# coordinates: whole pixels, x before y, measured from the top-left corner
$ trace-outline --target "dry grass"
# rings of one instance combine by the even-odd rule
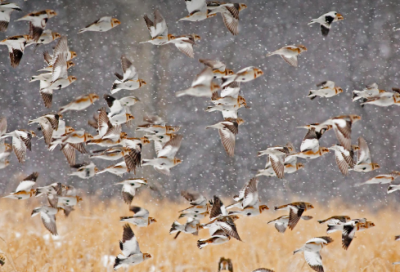
[[[209,246],[201,250],[196,247],[197,239],[207,237],[209,231],[203,230],[199,237],[183,234],[176,240],[168,234],[171,223],[177,218],[177,211],[185,207],[186,203],[156,202],[149,202],[145,204],[143,200],[151,198],[143,194],[134,200],[136,204],[146,207],[158,222],[146,228],[132,227],[138,238],[142,252],[152,253],[153,258],[126,271],[163,271],[167,272],[200,271],[217,271],[217,262],[221,256],[232,258],[235,271],[249,272],[261,266],[279,271],[312,271],[305,262],[302,254],[293,255],[293,251],[310,238],[324,235],[326,227],[317,223],[315,219],[320,219],[336,214],[347,214],[354,217],[364,216],[376,223],[376,227],[358,234],[347,252],[341,248],[341,237],[338,232],[330,235],[336,241],[322,250],[325,271],[361,271],[365,272],[400,271],[400,266],[396,267],[390,263],[400,260],[400,244],[394,241],[394,235],[400,234],[400,229],[397,222],[398,214],[395,210],[388,210],[375,213],[347,209],[332,203],[329,210],[314,204],[317,208],[306,214],[314,216],[314,220],[306,221],[301,220],[293,232],[289,230],[283,235],[278,233],[272,225],[265,223],[283,213],[269,211],[258,217],[241,219],[236,223],[243,242],[232,240],[228,243],[216,246]],[[31,209],[40,204],[38,200],[17,201],[9,199],[0,199],[0,230],[0,249],[6,253],[6,264],[0,271],[78,271],[83,272],[96,271],[112,271],[112,260],[108,266],[104,266],[104,256],[119,254],[118,242],[122,235],[122,224],[118,220],[120,215],[128,215],[127,206],[120,200],[101,202],[95,199],[85,198],[68,219],[62,213],[57,216],[58,231],[60,235],[58,239],[53,239],[44,228],[39,217],[30,218]]]

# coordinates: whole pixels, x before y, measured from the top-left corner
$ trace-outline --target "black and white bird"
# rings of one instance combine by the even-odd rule
[[[321,31],[323,36],[327,36],[329,33],[331,26],[332,23],[344,19],[343,16],[335,11],[331,11],[323,15],[316,19],[312,19],[310,23],[307,25],[313,25],[311,24],[317,23],[321,25]]]
[[[11,13],[15,10],[17,11],[21,11],[20,7],[16,4],[15,3],[11,3],[3,2],[5,3],[0,3],[0,32],[5,32],[7,29],[10,21],[10,17]]]

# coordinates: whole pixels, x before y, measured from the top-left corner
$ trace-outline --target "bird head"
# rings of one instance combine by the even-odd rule
[[[71,83],[77,80],[78,79],[74,76],[68,76],[68,79]]]
[[[268,206],[266,205],[260,205],[259,208],[259,212],[262,213],[264,211],[269,210]]]
[[[70,59],[76,58],[78,56],[76,52],[74,51],[70,51],[71,58]]]
[[[246,4],[240,3],[239,6],[238,10],[240,11],[247,8],[247,5]]]
[[[338,93],[343,93],[343,89],[341,87],[337,87],[335,88],[337,92]]]
[[[341,14],[337,13],[336,14],[336,19],[339,20],[343,20],[344,18]]]
[[[156,223],[157,221],[155,218],[149,217],[149,224]]]
[[[300,163],[297,163],[296,166],[297,170],[304,168],[304,164]]]
[[[177,38],[173,35],[171,34],[170,34],[167,35],[168,39],[169,40],[173,40]],[[160,36],[156,38],[161,39],[164,37]]]
[[[225,73],[227,74],[225,75],[234,75],[234,74],[233,70],[229,69],[226,69]]]
[[[4,164],[6,165],[4,166],[8,166],[10,163],[10,161],[9,160],[5,160]]]
[[[329,153],[329,149],[325,147],[323,147],[319,150],[321,150],[321,155],[328,153]]]
[[[312,209],[315,207],[313,205],[309,203],[305,203],[306,205],[306,209]]]
[[[147,253],[143,253],[143,258],[144,260],[152,258],[151,254]]]
[[[372,163],[372,168],[373,170],[381,168],[379,167],[381,166],[377,163]]]
[[[94,168],[94,172],[97,173],[100,171],[97,166],[95,167]]]
[[[122,139],[127,138],[127,136],[128,136],[126,132],[121,132],[120,135],[121,140]]]
[[[61,37],[61,34],[60,34],[56,32],[52,32],[52,39],[55,40]]]
[[[303,45],[300,44],[296,46],[299,48],[300,52],[299,53],[306,51],[307,51],[307,48]]]
[[[140,140],[141,140],[143,144],[150,144],[151,143],[149,139],[146,137],[141,137]]]
[[[32,136],[33,137],[37,137],[36,133],[33,131],[31,130],[29,131]]]
[[[239,118],[235,121],[237,121],[238,125],[240,125],[246,122],[244,121],[246,120],[241,119],[243,118]]]
[[[92,102],[97,101],[99,98],[100,97],[96,94],[89,94],[89,97]]]
[[[180,130],[180,126],[166,126],[166,131],[167,133],[171,133],[178,132]]]
[[[71,133],[71,132],[75,131],[75,129],[69,126],[66,126],[65,129],[65,134]]]
[[[344,218],[347,220],[345,221],[350,221],[352,219],[348,216],[344,216]]]
[[[147,84],[144,80],[140,79],[139,80],[139,86],[141,87]]]
[[[78,196],[76,196],[77,201],[78,203],[82,201],[83,200],[82,197]]]
[[[361,116],[355,115],[350,115],[350,118],[353,123],[357,121],[361,120]]]
[[[255,78],[256,78],[263,75],[264,74],[262,70],[258,68],[254,68]]]
[[[57,15],[57,14],[54,10],[50,10],[48,9],[46,10],[45,10],[48,16],[48,18],[51,18]]]
[[[126,119],[127,121],[134,120],[134,116],[128,113],[126,115]]]
[[[70,61],[67,61],[67,69],[69,69],[71,67],[75,66],[74,62]]]
[[[201,40],[201,37],[200,36],[196,34],[193,34],[191,35],[195,41]]]
[[[120,25],[121,23],[118,19],[114,18],[112,18],[111,21],[111,26],[114,27]]]
[[[239,216],[235,215],[230,215],[230,218],[234,221],[238,220],[239,218]]]
[[[12,145],[7,143],[4,143],[6,153],[7,152],[12,150]]]
[[[178,159],[179,158],[174,158],[174,165],[176,165],[182,163],[182,160]]]
[[[84,135],[86,139],[86,141],[91,140],[95,139],[94,138],[91,134],[85,132]]]

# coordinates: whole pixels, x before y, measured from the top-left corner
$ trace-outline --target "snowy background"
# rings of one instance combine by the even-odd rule
[[[382,165],[380,170],[365,174],[352,172],[346,177],[342,176],[335,163],[333,153],[305,163],[305,169],[285,177],[289,184],[286,189],[277,178],[260,177],[261,198],[266,202],[273,197],[279,197],[283,205],[287,200],[324,201],[339,197],[360,205],[367,203],[374,207],[380,207],[400,198],[395,194],[386,196],[386,187],[374,186],[354,188],[354,184],[393,170],[399,170],[397,153],[400,146],[398,107],[380,108],[372,106],[361,107],[351,101],[353,89],[360,90],[367,84],[375,82],[384,90],[399,86],[398,78],[400,67],[398,56],[400,32],[394,32],[392,27],[400,27],[398,15],[400,3],[396,1],[327,1],[319,0],[287,1],[243,0],[249,8],[241,12],[240,33],[235,37],[228,32],[219,16],[197,23],[176,21],[187,14],[184,1],[129,0],[65,1],[47,1],[31,0],[26,2],[16,1],[24,11],[13,13],[9,28],[6,33],[0,33],[0,38],[28,33],[28,23],[14,21],[30,12],[53,8],[59,15],[49,20],[46,28],[68,36],[69,49],[77,51],[76,66],[68,71],[79,79],[69,87],[55,92],[51,111],[54,112],[77,96],[90,93],[104,94],[109,92],[115,78],[113,72],[121,72],[120,56],[125,53],[132,61],[148,85],[131,93],[124,91],[115,94],[119,98],[133,93],[144,102],[134,106],[135,125],[141,123],[143,113],[160,115],[171,125],[180,125],[184,140],[177,156],[185,162],[172,169],[170,177],[157,173],[150,167],[140,168],[137,175],[158,183],[164,196],[177,199],[181,189],[196,189],[210,196],[216,194],[226,196],[233,194],[265,164],[265,158],[257,158],[257,151],[292,141],[298,149],[306,131],[295,127],[322,121],[334,116],[346,114],[362,115],[362,120],[353,126],[353,140],[355,145],[358,136],[364,136],[371,150],[373,160]],[[227,158],[216,130],[205,130],[206,126],[222,120],[220,113],[208,113],[203,110],[212,103],[206,99],[190,97],[175,98],[175,92],[189,87],[195,75],[203,69],[198,58],[215,58],[224,62],[235,71],[248,66],[257,66],[265,72],[263,77],[242,85],[242,92],[252,109],[241,109],[238,114],[247,122],[239,128],[234,159]],[[41,101],[38,82],[29,83],[29,78],[44,66],[42,52],[55,46],[54,42],[48,46],[28,47],[18,68],[11,68],[6,46],[0,47],[0,98],[1,115],[7,118],[9,131],[20,128],[37,130],[35,126],[27,126],[28,120],[50,112]],[[119,197],[119,188],[113,185],[119,178],[110,174],[101,174],[87,181],[67,176],[71,171],[62,153],[58,151],[50,152],[46,150],[43,140],[34,139],[32,148],[25,163],[19,164],[14,154],[10,157],[11,165],[0,171],[0,194],[3,195],[15,189],[17,180],[37,170],[40,174],[38,182],[42,186],[56,181],[74,185],[90,193],[96,192],[105,197]],[[143,19],[144,14],[151,16],[157,7],[162,13],[172,34],[198,34],[203,38],[195,48],[195,60],[184,56],[173,45],[160,47],[138,43],[150,37]],[[290,44],[303,44],[309,49],[299,57],[299,68],[291,67],[277,56],[266,58],[266,53]],[[87,125],[87,120],[100,108],[107,104],[101,99],[85,111],[64,113],[64,120],[76,129],[83,128],[95,135],[94,130]],[[324,40],[317,25],[307,26],[308,21],[334,9],[345,17],[344,21],[334,24],[329,36]],[[325,80],[333,80],[345,92],[333,98],[309,100],[306,95],[316,84]],[[78,30],[103,16],[117,17],[123,24],[108,32],[103,33],[89,32],[77,35]],[[329,147],[337,142],[331,130],[321,139],[321,145]],[[143,158],[155,157],[152,146],[146,144]],[[95,164],[101,169],[113,163],[96,159]],[[88,157],[79,154],[78,162],[90,161]],[[142,136],[127,128],[130,136]]]

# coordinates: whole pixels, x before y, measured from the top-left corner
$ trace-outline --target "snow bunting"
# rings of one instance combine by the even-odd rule
[[[207,6],[206,0],[185,0],[187,11],[188,9],[189,15],[182,18],[178,21],[201,21],[206,19],[218,15],[215,13],[211,14],[211,11]]]
[[[44,52],[43,57],[44,57],[44,61],[49,65],[54,65],[59,55],[66,55],[66,57],[67,61],[71,60],[77,57],[77,53],[69,49],[68,44],[67,37],[63,35],[58,41],[56,45],[53,50],[53,55],[51,55],[47,52]]]
[[[93,139],[93,136],[83,130],[77,130],[79,131],[74,131],[68,134],[64,135],[63,136],[61,139],[63,143],[70,143],[74,144],[85,143],[88,141]]]
[[[258,268],[258,269],[251,271],[254,272],[275,272],[273,270],[264,268]]]
[[[91,156],[90,154],[90,158],[96,159],[113,160],[118,160],[122,158],[123,158],[122,149],[122,148],[118,146],[119,147],[113,147],[105,149],[93,151],[92,154]]]
[[[14,68],[18,66],[22,58],[26,44],[32,38],[28,35],[18,35],[20,36],[15,36],[9,37],[1,41],[0,40],[0,45],[6,45],[8,49],[9,53],[11,66]]]
[[[14,152],[20,163],[24,163],[26,156],[26,151],[27,149],[31,151],[31,142],[32,138],[36,136],[35,132],[26,130],[16,130],[11,132],[3,134],[0,138],[1,139],[7,138],[8,137],[12,137],[12,147]]]
[[[327,36],[330,30],[331,26],[332,23],[344,19],[343,16],[335,11],[331,11],[323,15],[316,19],[312,19],[310,23],[307,25],[313,25],[311,24],[317,23],[321,25],[321,32],[323,36]]]
[[[178,126],[170,126],[164,125],[166,126],[161,125],[151,124],[145,124],[143,125],[139,125],[136,129],[136,131],[140,131],[150,133],[156,135],[164,135],[178,132],[180,129],[180,127]]]
[[[386,91],[384,90],[380,90],[377,84],[376,83],[372,83],[372,84],[366,86],[363,90],[363,91],[354,90],[353,93],[353,102],[358,100],[378,96],[381,94],[386,93]]]
[[[206,129],[211,128],[219,129],[218,130],[222,144],[227,154],[232,157],[234,156],[235,144],[236,139],[235,138],[239,131],[238,129],[240,125],[244,123],[244,120],[240,118],[236,119],[229,119],[229,118],[225,120],[210,126],[207,126]]]
[[[388,195],[390,193],[396,192],[394,191],[400,190],[400,185],[396,184],[390,184],[387,190]]]
[[[233,265],[231,259],[227,258],[221,257],[218,264],[218,272],[225,271],[233,272]]]
[[[380,168],[379,164],[375,163],[371,161],[371,156],[369,148],[367,144],[367,143],[363,137],[359,137],[358,140],[358,144],[359,148],[357,154],[358,154],[357,158],[358,158],[356,163],[354,166],[353,170],[357,172],[369,172]]]
[[[152,38],[151,40],[144,42],[140,42],[143,43],[150,43],[154,45],[163,45],[169,43],[173,35],[168,34],[168,28],[165,20],[161,14],[158,10],[154,10],[154,21],[151,21],[147,15],[144,15],[144,19],[146,23],[148,29]]]
[[[149,159],[143,159],[142,162],[142,166],[153,166],[155,170],[156,170],[161,173],[169,176],[170,174],[170,169],[176,166],[181,163],[183,161],[177,158],[157,157],[159,158]]]
[[[123,222],[128,222],[137,226],[142,227],[146,227],[153,223],[157,222],[155,218],[149,217],[149,211],[143,208],[136,206],[130,206],[129,209],[134,215],[132,216],[120,217],[120,221]]]
[[[61,114],[47,114],[45,115],[40,117],[33,120],[29,120],[28,124],[32,124],[37,123],[39,124],[43,133],[44,138],[46,145],[50,145],[53,138],[53,134],[54,130],[58,130],[59,125],[59,121],[62,116]]]
[[[393,171],[389,174],[384,174],[378,175],[364,182],[355,184],[355,186],[369,185],[372,184],[386,184],[391,183],[397,178],[400,176],[400,172],[398,171]]]
[[[103,108],[98,111],[99,112],[98,121],[98,135],[94,137],[97,139],[110,139],[115,142],[116,141],[120,139],[121,133],[121,125],[117,124],[112,124],[112,123],[107,114],[104,108]],[[125,112],[120,114],[125,115]]]
[[[212,112],[219,111],[222,113],[222,117],[225,119],[229,119],[227,118],[234,119],[238,119],[238,110],[243,107],[247,107],[247,105],[245,101],[242,101],[238,103],[240,104],[232,105],[216,105],[207,107],[206,111],[208,112]]]
[[[293,151],[292,145],[293,144],[289,143],[285,146],[280,146],[267,148],[266,150],[258,152],[258,156],[269,155],[269,160],[274,171],[278,178],[282,179],[284,176],[284,162],[286,157]]]
[[[266,223],[269,224],[274,224],[275,227],[278,232],[283,233],[285,232],[288,226],[289,220],[289,215],[284,215],[268,222]],[[303,220],[309,220],[313,218],[312,216],[301,216],[300,218]]]
[[[197,41],[201,39],[200,35],[195,34],[191,34],[193,35],[182,35],[178,36],[172,35],[170,40],[169,43],[174,44],[177,49],[182,53],[187,56],[191,58],[194,58],[194,54],[193,45],[195,45]]]
[[[104,32],[108,31],[117,26],[121,24],[121,22],[117,19],[110,16],[104,16],[94,22],[83,28],[79,30],[78,34],[80,34],[87,31],[100,32]]]
[[[345,149],[350,151],[351,149],[351,137],[352,125],[357,121],[361,120],[361,117],[357,115],[341,115],[343,116],[339,116],[331,118],[324,122],[323,125],[332,125],[333,128],[338,141]]]
[[[343,225],[342,240],[342,245],[343,249],[347,250],[351,243],[354,237],[356,232],[368,229],[374,227],[375,225],[373,222],[369,221],[364,222],[359,222],[357,223],[353,221],[348,222],[350,223],[346,223]]]
[[[123,199],[126,204],[130,205],[136,193],[136,190],[143,186],[147,186],[148,185],[148,181],[144,178],[135,178],[133,179],[125,180],[117,183],[114,185],[122,185],[122,189],[121,194]]]
[[[71,176],[77,176],[82,179],[88,179],[96,175],[99,170],[93,162],[91,162],[89,163],[83,164],[71,165],[72,168],[77,169],[76,171],[68,175]]]
[[[206,59],[199,59],[199,62],[207,66],[208,67],[212,68],[212,71],[214,75],[214,78],[221,78],[227,76],[231,76],[235,73],[231,70],[226,68],[226,65],[220,61],[216,60]]]
[[[249,67],[244,68],[235,73],[233,76],[223,77],[224,81],[222,85],[223,88],[227,87],[234,82],[248,82],[253,80],[263,75],[264,74],[262,70],[258,68],[253,66],[249,66]],[[225,96],[227,95],[222,95]]]
[[[36,46],[38,46],[41,44],[45,45],[50,43],[60,38],[61,36],[60,34],[51,30],[44,30],[37,41],[31,40],[27,45],[27,46],[31,44],[32,43],[36,43]]]
[[[15,21],[29,21],[30,25],[30,29],[29,34],[33,39],[34,41],[38,41],[44,30],[49,19],[52,18],[58,14],[53,10],[46,9],[48,10],[44,10],[37,12],[32,12],[17,20]]]
[[[308,96],[311,100],[315,99],[317,96],[320,97],[325,97],[327,98],[335,96],[343,92],[343,89],[334,85],[336,84],[332,81],[325,81],[315,85],[320,89],[316,90],[310,90]]]
[[[109,166],[106,168],[96,173],[99,174],[103,173],[108,172],[115,175],[122,177],[124,175],[122,174],[128,173],[128,170],[125,161],[123,161],[114,165]]]
[[[220,86],[212,81],[214,76],[213,75],[212,69],[210,67],[206,67],[197,75],[190,88],[182,91],[176,92],[176,96],[178,97],[182,96],[187,95],[198,97],[206,97],[211,98],[213,93],[219,90]]]
[[[5,3],[0,3],[0,32],[4,32],[7,30],[10,20],[11,13],[15,10],[18,11],[22,11],[18,5],[14,3],[10,3],[4,2]]]
[[[355,225],[355,224],[360,223],[366,223],[368,219],[364,218],[358,218],[356,219],[346,220],[346,222],[344,223],[338,220],[335,221],[334,224],[328,224],[327,233],[329,234],[338,231],[343,231],[344,228],[343,228],[345,224]]]
[[[223,84],[220,96],[223,97],[229,97],[238,98],[240,90],[240,82],[236,82],[234,81],[227,84],[225,85]]]
[[[39,214],[40,214],[42,221],[42,222],[45,227],[52,235],[56,236],[58,235],[57,231],[56,222],[56,216],[57,212],[61,209],[57,208],[54,208],[49,206],[42,206],[32,210],[31,217],[38,215]]]
[[[87,108],[100,98],[99,97],[97,94],[91,93],[91,94],[79,96],[73,101],[66,105],[61,107],[59,111],[59,113],[62,113],[69,110],[73,110],[78,111],[83,110]]]
[[[120,254],[115,258],[114,271],[121,267],[126,267],[138,264],[153,257],[148,253],[141,253],[138,242],[129,224],[125,224],[123,227],[123,234],[122,239],[119,244],[122,254]]]
[[[381,93],[377,96],[366,98],[364,102],[360,104],[362,105],[360,106],[369,105],[374,105],[382,107],[387,107],[393,105],[399,105],[400,103],[400,95],[399,93],[385,92],[386,93]]]
[[[36,181],[39,175],[39,173],[38,172],[34,172],[19,183],[14,193],[8,194],[10,195],[5,196],[5,198],[9,198],[21,200],[22,199],[27,199],[35,195],[36,193],[35,189],[32,187],[36,185]]]
[[[353,159],[353,153],[352,149],[351,151],[346,150],[343,146],[339,145],[335,145],[327,149],[334,151],[335,155],[335,160],[337,165],[339,169],[343,175],[347,175],[349,170],[353,168],[355,164],[355,163]]]
[[[121,58],[122,69],[123,71],[123,75],[116,73],[115,74],[119,80],[115,80],[112,87],[111,92],[113,94],[121,90],[135,90],[142,87],[142,86],[146,85],[146,83],[143,79],[139,79],[138,76],[136,68],[135,68],[130,60],[124,55],[122,55]]]
[[[325,223],[335,225],[335,224],[346,223],[350,221],[352,219],[348,216],[344,215],[340,215],[338,216],[332,216],[326,219],[322,220],[318,220],[318,223],[322,224]]]
[[[175,221],[172,225],[169,232],[171,234],[176,233],[174,239],[178,239],[177,238],[181,232],[182,232],[195,235],[196,237],[198,234],[199,227],[200,223],[199,220],[189,217],[186,222],[187,223],[181,224],[179,222]]]
[[[179,211],[181,214],[179,218],[184,217],[189,217],[191,216],[199,220],[203,218],[201,215],[200,218],[193,215],[198,215],[202,214],[206,215],[209,206],[206,198],[201,194],[196,192],[182,191],[181,192],[181,196],[185,198],[188,202],[189,201],[191,206],[183,210]]]
[[[329,153],[329,149],[325,147],[320,147],[319,150],[318,150],[315,152],[311,150],[306,151],[302,152],[299,152],[297,153],[291,155],[294,156],[301,158],[308,159],[315,159],[320,157],[324,155],[325,154]]]
[[[310,125],[302,126],[298,127],[300,128],[304,128],[308,130],[301,144],[300,151],[303,152],[311,150],[316,153],[319,149],[319,141],[322,136],[324,133],[332,128],[332,125],[327,125],[315,123]]]
[[[321,237],[313,238],[307,241],[304,246],[299,249],[295,250],[293,254],[295,254],[298,252],[304,252],[304,257],[309,266],[315,271],[319,272],[323,272],[324,270],[322,262],[322,258],[320,254],[320,250],[325,246],[333,242],[333,239],[327,236],[323,236]]]
[[[271,53],[267,54],[267,58],[273,55],[278,55],[282,57],[287,63],[294,67],[298,67],[298,56],[303,52],[307,51],[307,48],[303,45],[288,45],[290,46],[285,46]]]
[[[293,202],[295,203],[291,203],[284,205],[275,207],[275,210],[285,210],[289,211],[289,219],[288,226],[292,231],[299,221],[302,214],[306,211],[314,208],[312,204],[304,202]]]
[[[211,11],[210,15],[218,13],[220,13],[223,19],[223,21],[228,30],[233,34],[231,35],[236,35],[238,34],[239,16],[240,11],[241,11],[247,8],[247,5],[242,3],[221,3],[216,1],[212,1],[207,3],[207,9],[211,10]]]

